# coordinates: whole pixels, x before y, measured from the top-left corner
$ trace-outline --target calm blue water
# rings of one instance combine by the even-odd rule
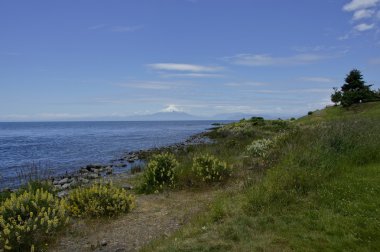
[[[203,131],[211,126],[212,121],[172,121],[170,122],[39,122],[17,123],[0,123],[0,173],[2,177],[0,181],[0,188],[11,186],[17,183],[17,173],[21,168],[29,165],[33,162],[49,165],[52,170],[53,176],[77,170],[81,166],[93,163],[107,163],[122,156],[124,152],[168,145],[182,141],[192,135]]]

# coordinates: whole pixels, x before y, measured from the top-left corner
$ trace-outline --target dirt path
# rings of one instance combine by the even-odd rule
[[[193,216],[203,209],[205,209],[215,194],[215,192],[198,192],[180,191],[154,195],[142,195],[137,197],[137,207],[130,213],[113,219],[84,221],[79,221],[69,228],[63,236],[58,239],[51,251],[113,251],[117,252],[128,251],[136,251],[144,245],[153,240],[172,233],[185,223]],[[105,246],[102,242],[107,243]]]

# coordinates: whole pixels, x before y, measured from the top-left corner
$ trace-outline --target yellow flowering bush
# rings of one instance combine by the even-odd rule
[[[192,170],[198,177],[202,179],[202,181],[209,182],[221,181],[231,176],[232,170],[227,166],[226,162],[223,162],[219,160],[215,157],[211,155],[207,154],[203,155],[194,157],[193,162]]]
[[[149,193],[161,190],[166,186],[169,187],[174,187],[175,183],[176,170],[179,165],[173,154],[167,153],[160,154],[154,155],[148,164],[146,169],[143,175],[143,183],[140,189],[144,192]]]
[[[76,188],[70,192],[67,198],[67,207],[70,214],[77,217],[86,216],[92,217],[107,216],[112,216],[121,213],[130,211],[134,206],[135,202],[135,198],[133,195],[127,194],[126,190],[115,186],[111,183],[96,183],[89,187],[85,188]]]
[[[33,191],[25,191],[20,194],[12,193],[0,206],[0,246],[6,250],[23,251],[34,250],[35,247],[38,248],[39,244],[46,240],[50,236],[61,227],[69,221],[66,211],[65,201],[59,199],[44,189],[37,189]]]

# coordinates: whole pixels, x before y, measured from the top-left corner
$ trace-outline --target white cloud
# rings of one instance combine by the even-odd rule
[[[365,19],[370,19],[369,23],[362,23],[355,25],[351,31],[344,36],[337,39],[344,40],[353,37],[358,36],[361,32],[368,31],[373,29],[377,26],[375,14],[378,10],[378,5],[379,7],[380,0],[353,0],[343,6],[343,10],[347,12],[353,12],[352,20],[357,21]]]
[[[260,66],[282,66],[297,65],[301,65],[313,63],[330,57],[326,57],[328,56],[318,54],[310,53],[304,53],[286,57],[274,57],[269,55],[263,54],[240,54],[230,57],[226,57],[225,59],[235,64],[259,67]]]
[[[119,33],[128,32],[133,32],[141,29],[144,27],[141,25],[138,25],[134,26],[116,26],[111,29],[111,31],[116,32],[121,32]]]
[[[322,77],[300,77],[302,78],[298,78],[302,81],[308,82],[325,83],[331,83],[335,82],[335,80],[330,78]]]
[[[351,2],[343,6],[343,10],[349,12],[358,10],[363,9],[364,9],[376,6],[379,2],[380,0],[352,0]]]
[[[177,73],[175,74],[164,74],[160,75],[161,77],[168,78],[178,78],[176,77],[182,78],[180,77],[187,78],[222,78],[225,76],[220,74],[204,73]]]
[[[177,83],[168,82],[160,81],[131,81],[133,82],[124,83],[120,83],[116,84],[116,86],[123,87],[141,89],[162,90],[165,90],[174,88],[177,84]]]
[[[358,20],[366,18],[368,18],[372,17],[375,12],[374,10],[366,9],[360,9],[362,10],[358,10],[354,12],[353,16],[353,20]]]
[[[355,26],[354,29],[357,31],[361,32],[370,30],[374,28],[375,26],[375,24],[370,24],[362,23],[360,24]]]
[[[174,104],[171,104],[169,105],[165,108],[160,111],[162,112],[181,112],[183,111],[179,106]]]
[[[214,66],[208,66],[198,65],[188,64],[168,63],[157,63],[153,64],[149,64],[148,66],[154,70],[171,71],[194,72],[196,73],[199,72],[212,72],[219,71],[223,69],[222,67]]]

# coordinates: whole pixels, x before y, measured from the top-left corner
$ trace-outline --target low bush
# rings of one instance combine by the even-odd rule
[[[175,187],[176,172],[178,165],[179,165],[173,154],[167,153],[160,154],[154,155],[148,164],[147,167],[144,171],[143,176],[143,181],[140,187],[141,192],[149,193],[161,191],[165,187]]]
[[[17,194],[20,194],[26,191],[31,192],[36,192],[37,190],[41,190],[41,189],[50,193],[54,195],[54,196],[56,195],[56,191],[53,185],[50,181],[36,180],[32,180],[25,184],[20,186],[17,191]]]
[[[69,194],[67,198],[67,206],[69,214],[77,217],[86,216],[90,217],[111,216],[130,211],[134,207],[135,199],[133,195],[127,194],[126,190],[122,188],[119,188],[110,183],[95,183],[91,187],[83,188],[83,187],[72,190]]]
[[[231,170],[227,165],[226,163],[219,160],[215,157],[211,155],[207,154],[203,155],[194,157],[192,169],[196,176],[202,180],[202,181],[209,182],[221,181],[231,176]]]
[[[251,144],[247,146],[246,151],[248,154],[254,156],[252,157],[261,158],[266,158],[273,144],[273,141],[269,139],[260,139],[252,142]]]
[[[68,217],[66,212],[65,201],[57,198],[52,194],[42,189],[37,189],[33,191],[25,191],[20,194],[13,193],[4,201],[0,207],[0,247],[2,247],[6,250],[21,251],[26,251],[41,248],[47,239],[61,227],[68,222]]]

